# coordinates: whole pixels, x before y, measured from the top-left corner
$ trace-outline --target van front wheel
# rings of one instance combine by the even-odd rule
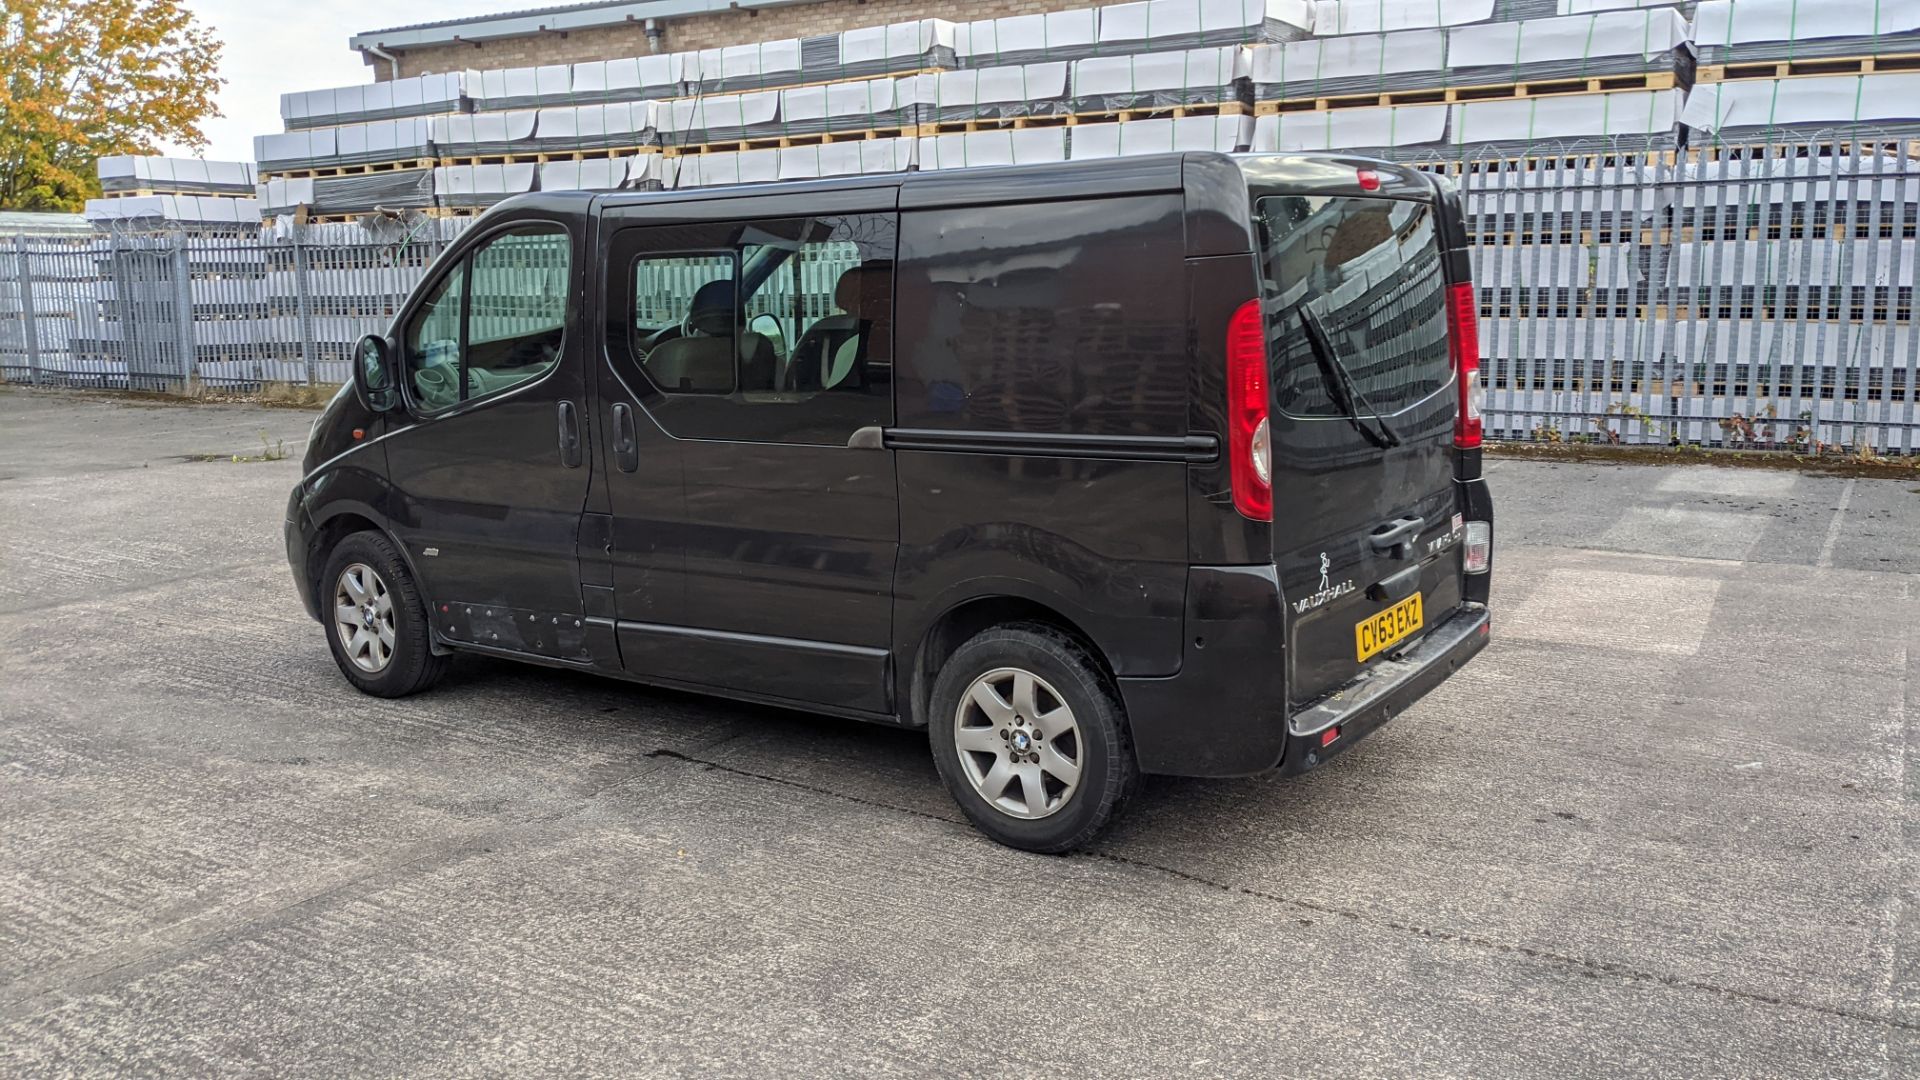
[[[382,697],[401,697],[427,689],[443,675],[447,657],[433,655],[424,601],[403,560],[388,539],[375,532],[358,532],[345,537],[329,555],[319,585],[327,637],[335,662],[348,681],[365,693]]]
[[[1080,643],[1053,628],[1038,624],[1019,624],[986,630],[962,645],[942,668],[931,694],[930,738],[938,769],[958,804],[979,829],[1008,846],[1044,853],[1064,853],[1089,843],[1117,814],[1136,787],[1138,774],[1122,707],[1099,666]]]

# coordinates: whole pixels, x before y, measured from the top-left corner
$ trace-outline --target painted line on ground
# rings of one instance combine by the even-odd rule
[[[1834,552],[1841,533],[1844,515],[1849,505],[1857,482],[1857,478],[1849,478],[1844,485],[1816,562],[1818,568],[1832,568]]]

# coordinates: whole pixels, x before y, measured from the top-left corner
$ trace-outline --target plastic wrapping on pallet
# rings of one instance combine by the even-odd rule
[[[459,112],[465,107],[463,73],[441,73],[367,84],[281,94],[280,113],[287,130]]]
[[[1258,117],[1254,128],[1252,150],[1266,152],[1368,151],[1372,152],[1441,147],[1447,141],[1452,106],[1440,104],[1292,112]]]
[[[314,196],[314,181],[310,178],[272,179],[256,186],[256,198],[263,217],[277,217],[311,204]]]
[[[779,91],[779,126],[782,133],[807,133],[910,126],[920,122],[919,90],[923,76],[904,78],[886,77],[792,88]]]
[[[648,146],[654,144],[658,104],[650,100],[607,104],[542,108],[538,112],[531,148],[546,152],[570,150],[591,150]]]
[[[426,209],[434,205],[434,168],[421,168],[344,176],[315,178],[309,208],[313,213],[323,215],[362,213],[378,210]]]
[[[336,150],[336,129],[325,129],[270,134],[255,136],[253,156],[257,167],[264,172],[306,167],[332,159]]]
[[[1140,0],[1101,7],[1098,11],[1097,43],[1101,54],[1263,43],[1306,38],[1314,31],[1315,13],[1312,0]]]
[[[1268,101],[1422,89],[1447,83],[1447,34],[1443,29],[1425,28],[1376,33],[1352,34],[1259,46],[1252,51],[1250,68],[1254,99]]]
[[[688,60],[693,54],[672,53],[647,56],[572,64],[570,103],[581,105],[667,98],[679,95],[687,75]]]
[[[1555,0],[1555,13],[1561,15],[1587,14],[1604,11],[1632,9],[1647,9],[1670,8],[1679,12],[1683,18],[1692,18],[1699,0]]]
[[[1071,130],[1070,157],[1074,160],[1171,152],[1200,151],[1236,152],[1248,149],[1251,144],[1255,122],[1252,116],[1203,116],[1174,118],[1152,118],[1119,123],[1082,123]]]
[[[1563,95],[1466,102],[1455,106],[1450,142],[1459,147],[1482,147],[1491,152],[1574,151],[1592,148],[1637,149],[1674,146],[1677,142],[1681,91],[1659,90]]]
[[[1452,85],[1491,84],[1672,71],[1683,85],[1692,85],[1695,65],[1685,20],[1673,9],[1648,9],[1457,27],[1450,30],[1447,57]]]
[[[567,64],[506,69],[470,70],[465,73],[466,91],[475,111],[499,111],[565,103],[572,99],[572,68]]]
[[[431,118],[430,137],[435,155],[441,157],[483,156],[519,152],[528,149],[535,132],[539,110],[522,110],[510,112],[465,114]]]
[[[510,164],[442,166],[434,168],[432,181],[435,204],[444,208],[473,208],[490,206],[511,196],[533,190],[537,171],[533,163]]]
[[[789,38],[702,50],[690,56],[685,76],[691,92],[704,94],[785,86],[814,80],[820,76],[808,75],[803,68],[801,40]]]
[[[632,158],[621,158],[540,163],[538,170],[538,188],[542,191],[585,190],[616,190],[626,185]]]
[[[1317,36],[1328,36],[1456,26],[1485,21],[1495,17],[1496,0],[1319,0],[1316,6],[1312,29]]]
[[[956,34],[957,62],[966,67],[1009,66],[1055,60],[1073,60],[1097,54],[1097,9],[1086,8],[1045,14],[1011,16],[959,24]]]
[[[943,19],[921,19],[843,31],[838,36],[837,78],[848,78],[938,68],[950,68],[956,65],[957,24]]]
[[[1792,0],[1704,0],[1695,11],[1693,37],[1704,63],[1715,64],[1753,60],[1785,60],[1920,51],[1920,0],[1845,0],[1829,3]]]
[[[337,127],[335,164],[381,163],[432,157],[431,122],[430,118],[412,118]]]
[[[1829,133],[1842,127],[1910,131],[1920,123],[1920,73],[1897,73],[1824,76],[1714,83],[1697,87],[1688,100],[1681,119],[1691,129],[1724,135],[1741,130],[1769,130],[1792,126]]]
[[[164,194],[86,200],[83,213],[87,221],[102,224],[117,222],[145,222],[190,225],[257,225],[261,217],[260,204],[253,198]]]
[[[779,179],[798,179],[837,176],[902,172],[912,167],[917,143],[915,137],[897,137],[780,148],[777,152],[777,170]]]
[[[779,151],[774,148],[742,151],[728,151],[680,156],[669,160],[672,164],[665,186],[672,188],[693,188],[731,184],[772,181],[779,178]]]
[[[254,166],[248,162],[207,161],[202,159],[119,155],[99,158],[95,169],[103,191],[149,191],[191,194],[231,194],[250,195],[254,187]]]
[[[776,91],[759,91],[741,94],[723,94],[677,99],[662,103],[656,117],[660,140],[664,145],[679,146],[765,137],[780,134],[779,117],[780,92]]]
[[[921,136],[916,151],[917,166],[923,170],[1066,161],[1068,127],[1044,128],[1013,129]]]
[[[1239,45],[1124,56],[1090,58],[1073,62],[1070,78],[1074,112],[1100,112],[1123,109],[1253,100],[1249,83],[1251,49]]]
[[[1073,110],[1068,91],[1069,64],[1063,61],[1012,66],[976,68],[926,74],[915,78],[917,96],[926,119],[936,122],[1064,114]]]

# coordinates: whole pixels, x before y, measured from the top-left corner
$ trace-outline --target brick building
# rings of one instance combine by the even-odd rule
[[[919,0],[613,0],[512,12],[363,32],[348,42],[374,68],[376,80],[490,68],[508,68],[614,59],[795,38],[930,17],[961,21],[1089,7],[1089,0],[976,0],[963,4],[942,4]]]

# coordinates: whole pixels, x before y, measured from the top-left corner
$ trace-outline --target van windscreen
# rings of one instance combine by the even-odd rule
[[[1274,407],[1294,417],[1393,416],[1452,385],[1445,279],[1436,229],[1435,208],[1429,203],[1397,199],[1275,194],[1255,200],[1262,235],[1263,295],[1274,374]]]

